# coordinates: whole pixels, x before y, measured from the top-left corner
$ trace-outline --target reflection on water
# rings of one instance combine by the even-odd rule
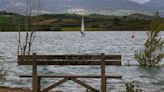
[[[146,33],[144,32],[136,32],[135,40],[131,38],[131,32],[86,32],[86,36],[81,38],[81,34],[78,32],[40,32],[42,33],[38,33],[33,47],[33,52],[37,52],[39,54],[69,54],[69,53],[73,54],[96,53],[101,53],[112,54],[110,53],[116,54],[120,54],[123,56],[122,60],[122,64],[124,65],[128,63],[133,64],[137,64],[133,57],[134,51],[138,49],[139,48],[143,47],[143,44],[146,38]],[[108,82],[108,89],[112,92],[119,92],[125,89],[124,87],[124,83],[128,81],[135,81],[138,86],[147,92],[163,92],[164,88],[164,68],[142,69],[141,67],[135,66],[122,66],[120,67],[108,67],[106,68],[107,72],[105,73],[110,74],[108,73],[122,74],[123,76],[124,77],[120,80],[114,79],[108,79],[107,84]],[[17,57],[17,33],[14,33],[8,32],[6,33],[0,33],[0,62],[4,64],[6,68],[11,68],[9,69],[13,72],[10,72],[8,77],[7,78],[7,83],[4,85],[27,87],[31,87],[31,79],[25,79],[21,80],[18,76],[24,73],[24,72],[29,73],[31,73],[31,67],[29,66],[18,66],[16,61]],[[79,74],[99,74],[100,70],[98,66],[86,67],[81,66],[77,67],[69,66],[48,66],[46,67],[39,67],[39,73],[54,74],[62,73]],[[66,83],[57,88],[61,90],[61,86],[65,91],[63,92],[71,92],[74,90],[78,90],[78,92],[83,92],[87,89],[82,88],[81,86],[77,85],[70,81],[70,82]],[[92,79],[88,80],[86,79],[82,79],[85,81],[89,84],[91,84],[97,88],[100,88],[100,80],[98,79]],[[41,81],[44,84],[51,81],[53,82],[58,80],[54,80],[50,79],[49,81],[45,80]],[[162,32],[161,35],[164,35],[164,32]]]

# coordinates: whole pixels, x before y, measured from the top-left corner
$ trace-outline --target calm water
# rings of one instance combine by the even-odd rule
[[[80,33],[78,32],[43,32],[37,33],[35,41],[33,47],[33,52],[37,52],[37,54],[80,54],[93,53],[120,54],[123,56],[122,60],[122,64],[125,65],[130,63],[131,64],[137,64],[133,57],[134,51],[138,49],[138,48],[142,48],[144,42],[147,37],[145,32],[136,32],[136,35],[134,39],[131,38],[132,34],[132,32],[121,32],[117,31],[119,32],[88,32],[86,33],[86,37],[81,37]],[[107,73],[122,74],[123,78],[121,80],[113,79],[108,79],[108,89],[112,92],[119,92],[124,90],[124,83],[128,81],[135,81],[138,86],[146,92],[164,92],[164,68],[157,68],[149,70],[145,70],[137,66],[123,66],[119,67],[106,67]],[[7,82],[4,84],[14,87],[31,87],[30,81],[32,80],[28,79],[21,79],[17,76],[24,73],[29,73],[31,72],[31,68],[30,66],[22,67],[18,66],[16,61],[17,57],[17,44],[18,46],[17,39],[17,33],[10,32],[4,33],[0,32],[0,62],[3,63],[6,68],[10,70],[10,72],[7,78]],[[91,67],[83,67],[81,66],[77,68],[78,67],[66,66],[68,67],[62,66],[51,66],[47,67],[39,67],[39,73],[47,73],[49,74],[56,73],[83,74],[96,74],[100,73],[100,71],[99,67],[95,66]],[[78,85],[77,85],[70,81],[70,82],[64,84],[57,88],[60,89],[62,88],[65,92],[79,92],[85,92],[84,88]],[[91,84],[97,88],[100,88],[100,80],[98,79],[90,79],[92,80],[82,79],[87,82],[85,83]],[[45,80],[41,81],[45,84],[48,82],[53,82],[57,80],[54,80],[51,79],[47,81]],[[159,35],[164,35],[164,31]],[[49,72],[44,72],[44,70],[48,71]],[[44,87],[48,85],[42,85]]]

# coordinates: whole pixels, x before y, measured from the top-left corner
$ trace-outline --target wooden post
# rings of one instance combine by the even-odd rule
[[[41,90],[41,77],[37,77],[37,91],[40,92]]]
[[[106,92],[106,83],[105,70],[105,54],[103,52],[101,55],[101,92]]]
[[[36,53],[33,53],[32,58],[32,71],[33,81],[32,79],[33,83],[32,85],[33,89],[32,88],[33,92],[38,92],[38,88],[37,85],[38,87],[37,82],[38,84],[37,77],[37,66],[36,57]]]

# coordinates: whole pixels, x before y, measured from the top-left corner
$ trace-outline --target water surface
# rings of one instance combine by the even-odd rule
[[[33,45],[32,51],[38,54],[87,54],[93,54],[91,53],[98,54],[102,53],[109,54],[122,54],[122,65],[131,64],[137,64],[136,60],[133,57],[134,51],[140,48],[142,48],[145,41],[147,37],[145,32],[136,32],[136,35],[134,39],[132,39],[132,32],[124,32],[119,31],[115,32],[86,32],[86,37],[81,37],[80,32],[43,32],[37,33],[36,38]],[[128,81],[135,81],[138,86],[146,92],[164,92],[164,68],[155,68],[150,70],[146,69],[146,70],[141,68],[137,66],[123,66],[119,67],[106,67],[107,74],[111,73],[118,74],[122,74],[123,76],[122,80],[114,79],[108,79],[107,84],[108,82],[108,89],[112,92],[119,92],[124,90],[124,83]],[[4,64],[7,69],[8,67],[11,72],[7,78],[7,82],[5,84],[13,87],[17,86],[24,87],[31,87],[31,79],[20,79],[18,75],[25,73],[31,73],[31,67],[29,66],[24,67],[18,66],[16,61],[17,57],[18,33],[10,32],[0,32],[0,62]],[[39,73],[55,74],[58,73],[81,74],[99,74],[100,70],[98,66],[87,67],[79,66],[81,67],[65,66],[47,66],[45,67],[39,67]],[[57,89],[62,89],[66,92],[75,92],[74,90],[78,90],[76,92],[85,92],[86,90],[82,87],[70,81],[62,85]],[[97,88],[100,88],[100,79],[91,79],[89,80],[85,79],[81,79],[91,84]],[[51,81],[53,82],[57,80],[54,80],[51,79],[47,81],[43,79],[42,83],[45,84]],[[164,31],[159,35],[164,35]],[[44,87],[47,85],[41,85]]]

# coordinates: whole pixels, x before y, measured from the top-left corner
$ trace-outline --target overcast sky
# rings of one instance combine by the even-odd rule
[[[115,14],[115,12],[120,14],[120,12],[129,13],[143,13],[143,12],[147,14],[154,14],[155,11],[159,10],[162,15],[164,16],[164,0],[40,0],[40,5],[41,9],[40,10],[45,12],[56,13],[67,13],[71,11],[75,12],[79,9],[80,11],[83,10],[86,12],[96,13],[101,11],[102,12],[105,14]],[[8,11],[21,13],[21,14],[25,12],[27,8],[26,6],[26,2],[30,0],[0,0],[0,10],[4,10]],[[39,0],[35,0],[36,3]]]
[[[137,2],[135,3],[143,4],[148,2],[152,0],[128,0],[130,1]]]

